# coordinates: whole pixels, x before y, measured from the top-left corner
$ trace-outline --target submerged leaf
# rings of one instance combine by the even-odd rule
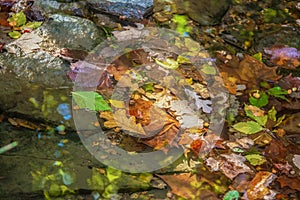
[[[72,92],[72,95],[74,100],[79,107],[79,108],[83,108],[95,111],[102,111],[111,110],[110,106],[107,103],[103,98],[102,96],[95,92],[91,91],[75,91],[77,92]]]
[[[234,125],[233,126],[234,130],[235,128],[236,130],[246,134],[254,134],[259,132],[263,130],[263,127],[261,126],[256,122],[252,121],[247,121],[249,122],[240,122]]]
[[[230,190],[232,191],[229,191],[224,195],[223,200],[238,200],[240,196],[238,191],[234,190]]]
[[[255,166],[260,165],[266,162],[265,158],[262,156],[258,154],[250,154],[245,156],[248,161],[249,161],[251,165]]]

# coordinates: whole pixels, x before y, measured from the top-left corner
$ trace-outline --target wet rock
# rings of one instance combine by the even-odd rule
[[[46,52],[40,51],[40,52],[29,54],[25,56],[19,56],[15,54],[5,53],[0,54],[0,67],[1,65],[0,74],[0,104],[1,110],[10,113],[14,113],[29,116],[30,118],[41,119],[47,121],[59,123],[62,120],[64,120],[63,116],[57,110],[58,106],[63,103],[71,104],[70,92],[72,87],[72,83],[67,78],[65,74],[69,67],[67,63],[60,59]],[[70,126],[69,122],[65,122],[67,126]]]
[[[72,1],[66,3],[66,2],[59,1],[53,0],[35,0],[34,5],[43,9],[45,13],[49,14],[48,15],[56,13],[64,13],[69,15],[73,15],[82,17],[86,17],[89,16],[89,12],[86,8],[86,1],[75,1],[77,2]]]
[[[274,25],[276,26],[267,27],[263,30],[256,35],[258,35],[256,39],[255,46],[256,51],[264,52],[264,48],[269,47],[276,45],[285,45],[291,47],[299,48],[300,44],[300,40],[299,35],[300,31],[300,27],[286,27],[280,26]]]
[[[202,0],[176,0],[166,1],[154,0],[154,16],[158,21],[163,22],[172,19],[173,14],[186,14],[192,19],[197,22],[201,25],[213,25],[218,24],[228,9],[230,4],[230,0],[220,1],[214,0],[210,1]]]
[[[211,1],[203,0],[188,0],[184,2],[186,6],[186,11],[189,17],[195,21],[202,25],[214,25],[219,23],[223,16],[229,8],[230,2],[229,0],[220,1],[216,0],[209,0]]]
[[[100,32],[97,27],[92,21],[78,17],[65,15],[61,14],[54,14],[56,15],[51,15],[47,22],[45,22],[42,26],[35,30],[30,33],[23,34],[20,38],[5,46],[6,50],[11,53],[16,53],[20,51],[21,54],[26,54],[40,50],[44,50],[49,52],[53,52],[58,51],[59,48],[67,48],[77,50],[84,50],[88,51],[92,50],[95,46],[101,42],[101,36]]]
[[[136,1],[117,0],[115,1],[105,1],[89,0],[88,3],[91,9],[95,12],[106,14],[124,19],[133,20],[139,20],[143,19],[143,16],[148,12],[148,8],[152,5],[150,1],[144,1],[146,2],[134,0]]]
[[[25,33],[18,39],[8,44],[4,47],[6,51],[0,54],[0,83],[1,87],[0,92],[0,106],[1,110],[9,113],[15,113],[25,115],[31,118],[40,119],[57,123],[63,120],[66,126],[70,126],[69,119],[65,120],[58,108],[61,104],[68,105],[67,107],[71,108],[71,97],[70,93],[73,85],[67,78],[66,73],[69,68],[69,63],[54,55],[62,48],[66,48],[90,51],[101,41],[99,30],[93,22],[78,17],[59,14],[50,15],[50,19],[39,28],[29,33]]]

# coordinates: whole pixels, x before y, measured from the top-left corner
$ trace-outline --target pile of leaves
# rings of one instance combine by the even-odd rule
[[[295,103],[299,101],[300,79],[292,75],[284,76],[278,74],[278,68],[296,69],[299,65],[299,52],[293,48],[283,47],[279,50],[276,46],[263,52],[266,57],[275,66],[268,66],[256,55],[232,55],[225,51],[218,52],[218,59],[217,64],[221,76],[207,66],[201,67],[204,74],[213,74],[223,80],[226,88],[230,94],[230,106],[227,112],[226,124],[221,138],[208,132],[211,122],[212,100],[207,83],[201,75],[191,63],[180,55],[172,54],[153,54],[142,49],[131,51],[124,56],[120,57],[107,67],[100,80],[96,92],[74,92],[73,95],[79,108],[86,108],[97,111],[99,115],[99,121],[94,126],[101,126],[107,133],[112,143],[129,151],[137,153],[151,150],[167,152],[171,148],[182,148],[184,152],[184,160],[177,168],[181,174],[157,175],[170,186],[173,194],[188,199],[202,199],[206,198],[219,199],[221,194],[223,199],[237,199],[242,196],[249,199],[283,199],[294,195],[299,189],[299,156],[300,152],[299,143],[299,104]],[[215,145],[209,154],[204,157],[198,156],[208,140],[215,140]],[[93,99],[94,105],[88,105],[88,99]],[[179,72],[180,76],[174,75],[171,71]]]

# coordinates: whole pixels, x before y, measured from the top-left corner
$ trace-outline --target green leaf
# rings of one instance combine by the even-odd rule
[[[21,33],[18,31],[12,31],[7,34],[11,37],[11,38],[16,39],[20,37],[21,37]]]
[[[234,125],[233,126],[234,130],[235,128],[236,130],[246,134],[254,134],[259,132],[263,130],[263,127],[261,125],[256,122],[252,121],[247,121],[249,122],[240,122]]]
[[[238,200],[240,196],[239,192],[235,190],[230,190],[232,191],[229,191],[224,195],[223,200]]]
[[[268,119],[268,115],[262,116],[256,116],[251,112],[253,111],[246,109],[248,108],[247,104],[244,109],[247,116],[252,119],[256,121],[256,122],[262,126],[266,126],[265,125]]]
[[[285,90],[278,86],[271,88],[268,90],[268,94],[277,98],[278,98],[288,101],[288,99],[283,95],[287,95],[288,93],[289,92]]]
[[[255,106],[259,108],[260,108],[268,104],[268,97],[266,93],[264,92],[260,92],[259,95],[260,93],[260,98],[256,98],[251,96],[249,99],[250,104]]]
[[[29,22],[27,23],[20,28],[23,29],[28,28],[31,29],[35,29],[41,26],[43,22]]]
[[[273,105],[272,110],[271,108],[268,112],[268,115],[269,119],[270,119],[275,122],[276,122],[276,116],[277,112],[274,106]]]
[[[283,115],[282,116],[278,118],[276,123],[274,127],[276,127],[280,125],[285,118],[287,116]]]
[[[248,154],[250,155],[246,155],[245,158],[249,161],[251,165],[255,166],[260,165],[266,162],[266,159],[262,156],[258,154]]]
[[[211,66],[212,65],[205,64],[201,70],[203,72],[206,74],[211,75],[215,75],[216,74],[216,70],[215,67]]]
[[[25,24],[26,22],[26,16],[23,12],[22,10],[21,12],[13,14],[10,18],[7,19],[7,20],[10,24],[11,25],[15,27],[19,27]]]
[[[159,61],[158,59],[154,59],[157,64],[167,69],[177,69],[179,67],[179,63],[175,60],[170,58],[166,58],[165,61]]]
[[[260,52],[257,53],[252,56],[252,57],[256,59],[261,62],[262,62],[262,53]]]
[[[154,83],[152,82],[148,83],[147,83],[142,86],[142,87],[146,92],[153,91],[154,91]]]
[[[116,169],[109,167],[107,167],[106,171],[106,175],[109,181],[109,182],[113,182],[114,180],[118,179],[122,176],[122,172]]]
[[[83,108],[95,111],[102,111],[111,110],[110,106],[108,104],[103,98],[102,96],[95,92],[91,91],[79,91],[75,92],[72,92],[72,95],[74,100],[79,107],[79,108]]]

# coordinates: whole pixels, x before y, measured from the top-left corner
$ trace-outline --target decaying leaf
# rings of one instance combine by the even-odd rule
[[[216,190],[217,190],[217,188],[222,191],[218,191],[220,192],[224,192],[225,187],[208,180],[203,177],[199,180],[196,175],[192,175],[191,173],[181,173],[183,174],[163,175],[157,175],[162,179],[169,185],[172,190],[172,193],[183,198],[191,200],[205,199],[216,200],[218,199],[216,195],[211,190],[213,189],[208,189],[209,186]]]
[[[211,157],[205,161],[208,163],[206,165],[210,167],[210,169],[214,171],[218,171],[221,170],[225,176],[226,175],[228,178],[232,179],[236,177],[237,175],[245,173],[253,173],[253,171],[246,165],[244,163],[246,160],[243,156],[236,154],[233,153],[228,155],[224,154],[220,156],[224,158],[221,158],[217,160]]]
[[[233,77],[237,79],[237,81],[233,84],[246,84],[247,88],[250,89],[255,89],[259,88],[259,83],[262,81],[270,80],[275,81],[282,77],[276,74],[277,67],[268,67],[263,63],[259,61],[251,56],[246,54],[244,54],[244,58],[240,61],[239,60],[236,56],[231,56],[232,58],[231,60],[223,64],[218,66],[221,72],[225,73],[222,77],[226,79],[227,78]],[[224,55],[220,53],[218,54],[217,55],[218,59],[222,60],[223,62],[227,60],[225,55]],[[231,81],[229,80],[225,80],[225,83],[230,83]]]
[[[195,128],[195,127],[199,128],[203,128],[203,124],[204,120],[200,119],[197,115],[195,111],[189,106],[188,101],[184,100],[172,100],[171,103],[170,109],[173,111],[175,111],[175,113],[182,128]]]
[[[136,123],[136,118],[133,116],[127,118],[126,113],[126,111],[122,109],[118,109],[117,111],[113,113],[107,112],[101,112],[100,117],[105,119],[108,120],[104,122],[104,126],[108,128],[112,128],[119,127],[124,130],[135,134],[146,135],[146,134],[141,124],[140,123]]]
[[[279,177],[278,176],[277,180],[280,184],[280,185],[282,188],[287,186],[288,187],[295,190],[300,191],[300,177],[295,177],[291,178],[284,175],[283,175]]]
[[[204,113],[211,113],[212,109],[209,105],[210,105],[213,103],[209,100],[202,100],[200,96],[197,95],[197,93],[188,89],[185,89],[185,91],[187,95],[192,97],[195,101],[195,106],[196,104],[197,109],[202,109]]]
[[[285,46],[280,46],[276,45],[278,46],[272,46],[274,47],[264,49],[265,53],[271,56],[271,60],[274,64],[284,68],[290,69],[294,69],[300,66],[300,50],[299,52],[296,48]]]
[[[288,154],[288,150],[285,146],[283,142],[284,141],[278,140],[272,140],[269,145],[265,148],[265,156],[271,159],[276,162],[280,162],[286,159],[286,157]]]
[[[225,155],[227,154],[221,155],[226,160],[223,160],[223,165],[222,163],[220,169],[228,178],[232,179],[238,175],[238,174],[245,173],[253,173],[253,171],[246,165],[243,163],[247,160],[242,156],[237,154],[231,153],[233,154]]]
[[[268,188],[268,187],[273,181],[276,177],[276,175],[266,171],[259,171],[252,180],[249,185],[249,187],[247,191],[247,196],[249,200],[266,199],[275,199],[276,192]]]

